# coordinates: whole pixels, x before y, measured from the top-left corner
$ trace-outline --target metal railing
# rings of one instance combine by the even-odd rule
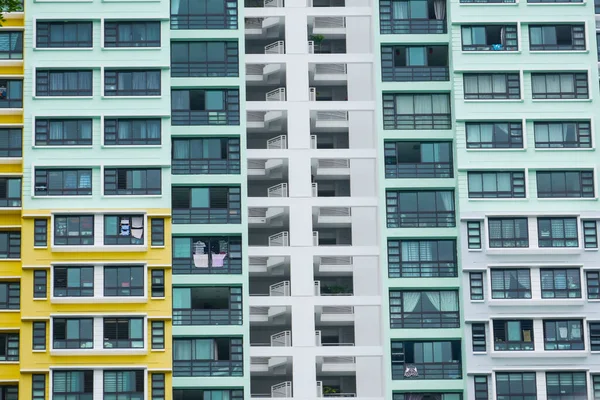
[[[318,184],[316,183],[312,183],[312,197],[318,197]]]
[[[272,186],[267,189],[267,197],[288,197],[288,184],[286,183],[281,183],[276,185]]]
[[[391,213],[387,212],[387,228],[404,228],[427,227],[456,227],[456,219],[454,211],[448,212],[444,211],[432,212],[406,212],[398,211],[397,213]]]
[[[408,278],[412,277],[417,278],[448,277],[457,277],[457,262],[421,261],[408,261],[397,264],[388,263],[388,276],[391,278]]]
[[[312,87],[310,87],[309,90],[309,101],[316,101],[316,88]]]
[[[194,159],[172,159],[172,173],[175,175],[189,175],[234,174],[240,174],[241,167],[239,160],[208,159],[204,160]]]
[[[218,209],[208,208],[177,209],[173,207],[172,212],[172,224],[237,224],[241,223],[241,210],[237,208]]]
[[[239,110],[215,111],[178,110],[171,110],[171,117],[172,125],[177,126],[195,126],[218,125],[240,125],[240,115]]]
[[[400,82],[423,81],[449,81],[449,67],[429,67],[425,66],[419,67],[384,67],[382,69],[382,80],[389,82]]]
[[[228,360],[224,361],[219,361],[189,360],[173,360],[173,377],[196,377],[219,376],[243,376],[243,361],[232,361]]]
[[[452,119],[450,113],[445,113],[443,114],[412,114],[400,115],[396,114],[392,115],[384,115],[384,130],[448,130],[452,128]]]
[[[458,311],[454,312],[441,312],[412,312],[390,313],[390,325],[392,329],[402,328],[406,329],[417,328],[460,328],[460,314]]]
[[[283,281],[269,286],[269,296],[291,296],[290,281]]]
[[[264,47],[264,53],[267,54],[285,54],[285,42],[283,41],[276,41]]]
[[[345,17],[314,17],[313,30],[323,29],[344,28],[346,27],[346,22]]]
[[[450,162],[446,163],[434,162],[420,162],[422,163],[407,164],[385,165],[385,172],[386,178],[398,179],[405,178],[449,178],[453,177],[453,164]]]
[[[283,331],[278,333],[271,335],[270,340],[270,345],[273,347],[288,347],[292,346],[292,335],[291,331]]]
[[[278,88],[273,90],[266,93],[265,98],[266,101],[285,101],[286,99],[286,89],[284,88]]]
[[[173,308],[173,325],[242,325],[242,310],[207,310],[185,309],[181,309]]]
[[[462,366],[460,362],[421,363],[396,363],[392,362],[392,380],[403,380],[407,379],[414,380],[431,380],[454,379],[462,379]]]
[[[225,274],[229,275],[231,274],[242,274],[242,262],[241,258],[235,259],[231,259],[228,257],[223,260],[222,266],[209,266],[205,268],[200,268],[196,267],[193,258],[172,258],[172,272],[174,275],[203,274]]]
[[[278,136],[267,140],[267,149],[287,149],[287,135],[280,135]]]
[[[317,162],[317,168],[336,169],[343,169],[350,168],[350,160],[348,159],[318,159]]]
[[[319,210],[319,214],[317,214],[321,217],[350,217],[351,215],[351,207],[320,207]]]
[[[284,382],[271,386],[271,397],[276,398],[291,398],[292,396],[292,382],[288,381]]]
[[[414,19],[400,20],[381,18],[380,23],[380,29],[382,34],[443,34],[447,32],[447,20],[423,19]]]

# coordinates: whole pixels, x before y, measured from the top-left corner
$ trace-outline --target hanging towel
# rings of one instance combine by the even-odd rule
[[[122,236],[130,236],[131,232],[129,220],[128,218],[121,218],[120,223],[120,233],[118,233]]]
[[[132,217],[132,221],[131,228],[132,236],[137,239],[142,239],[144,230],[143,221],[143,216],[135,216],[137,217]]]
[[[213,254],[212,257],[212,266],[215,267],[223,267],[224,265],[224,259],[227,255],[227,253],[222,253],[224,254]]]
[[[195,254],[193,255],[194,261],[194,266],[198,268],[208,268],[208,254]]]

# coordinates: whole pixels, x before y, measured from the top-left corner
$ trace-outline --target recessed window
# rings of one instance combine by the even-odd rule
[[[21,184],[22,182],[21,178],[4,178],[0,177],[0,208],[4,208],[21,207]]]
[[[52,370],[52,399],[72,399],[70,398],[81,400],[93,398],[94,390],[94,370],[88,370],[66,371],[58,370]]]
[[[585,35],[585,24],[579,24],[577,25],[529,25],[530,50],[535,51],[557,51],[586,50]]]
[[[523,131],[521,122],[465,122],[467,148],[490,149],[495,148],[523,148]]]
[[[139,348],[144,348],[144,318],[104,318],[103,325],[104,348],[106,349]]]
[[[47,97],[72,97],[93,96],[93,70],[46,70],[38,69],[35,76],[36,82],[36,96]]]
[[[160,21],[105,21],[104,26],[104,47],[110,48],[115,47],[160,47],[161,43],[161,32]]]
[[[403,141],[385,141],[384,145],[385,165],[385,172],[386,178],[449,178],[453,177],[452,146],[452,142],[425,142]]]
[[[34,190],[35,196],[87,196],[92,195],[92,169],[49,169],[35,168],[35,188]]]
[[[110,70],[106,70],[104,74],[104,96],[161,96],[161,70],[124,70],[118,71]]]
[[[46,321],[36,321],[32,323],[33,338],[32,339],[32,350],[46,350]]]
[[[20,310],[20,282],[4,282],[0,281],[0,310]]]
[[[151,296],[160,298],[165,296],[165,273],[164,269],[153,269],[151,273]]]
[[[54,280],[53,278],[54,294],[55,297],[94,297],[94,267],[59,267],[55,266],[53,270]]]
[[[529,269],[491,269],[491,277],[492,299],[528,299],[532,298],[531,287],[530,273]]]
[[[473,352],[486,352],[486,325],[482,323],[471,324],[472,336],[472,346]]]
[[[528,230],[528,223],[527,218],[488,218],[489,238],[489,244],[490,248],[524,248],[529,247]]]
[[[449,81],[449,68],[448,45],[425,46],[421,45],[399,46],[381,45],[381,63],[382,81],[389,82]]]
[[[383,94],[384,122],[384,130],[447,130],[452,128],[452,124],[450,99],[448,94],[432,94],[425,93],[421,94]]]
[[[389,228],[443,227],[454,227],[456,224],[455,216],[454,191],[396,191],[388,190],[386,193],[386,204],[387,226]]]
[[[173,41],[171,44],[171,77],[237,77],[239,74],[239,53],[237,41]]]
[[[165,223],[164,218],[151,218],[151,246],[165,246]]]
[[[34,288],[33,286],[34,299],[45,299],[47,296],[47,270],[35,270],[34,273]]]
[[[581,298],[581,290],[580,273],[579,269],[574,268],[568,269],[540,269],[541,279],[541,290],[542,298]]]
[[[578,247],[578,235],[577,218],[538,218],[538,247],[552,247],[556,248],[565,247]]]
[[[19,361],[19,332],[15,333],[0,333],[0,362],[6,362]]]
[[[114,267],[104,266],[104,296],[108,297],[119,296],[127,297],[138,296],[144,296],[145,292],[144,277],[144,268],[140,266],[118,266]]]
[[[471,300],[484,300],[484,294],[483,273],[481,272],[469,272],[470,284],[470,296]]]
[[[92,21],[37,21],[36,26],[36,48],[91,48],[93,45],[92,33],[93,25]]]
[[[242,325],[243,320],[242,313],[242,287],[231,287],[198,286],[194,287],[173,287],[173,325]]]
[[[0,59],[4,59],[23,60],[23,31],[2,31],[0,34]]]
[[[162,123],[160,118],[138,118],[134,119],[118,118],[106,118],[104,121],[104,145],[160,145],[161,143],[161,125]]]
[[[546,372],[546,387],[548,398],[548,400],[588,399],[588,394],[586,372]]]
[[[462,48],[463,51],[518,51],[517,25],[478,25],[474,26],[461,26]]]
[[[535,148],[591,148],[591,125],[589,121],[569,121],[567,122],[534,122]]]
[[[173,224],[239,224],[241,221],[241,199],[239,187],[212,186],[210,187],[172,187],[172,220]]]
[[[582,171],[539,171],[536,173],[537,183],[538,198],[592,198],[595,196],[594,185],[594,174],[592,170],[586,170]]]
[[[127,169],[123,168],[115,169],[106,168],[104,172],[104,195],[161,195],[161,168],[136,169]]]
[[[17,231],[0,231],[0,259],[19,259],[21,256],[21,233]]]
[[[568,351],[585,349],[583,334],[583,324],[581,320],[544,320],[544,338],[545,350],[564,350]]]
[[[34,247],[47,247],[48,237],[48,223],[47,219],[34,219]]]
[[[587,73],[563,73],[531,73],[533,99],[589,99],[588,81],[588,77]]]
[[[533,320],[493,320],[494,350],[499,351],[534,351],[534,341]]]
[[[404,278],[411,277],[416,278],[453,277],[457,276],[457,267],[456,244],[455,240],[388,240],[388,276],[391,278]]]
[[[88,145],[92,145],[92,119],[39,119],[35,118],[35,146],[65,146]]]
[[[22,157],[22,129],[18,128],[0,128],[0,158],[17,158]]]
[[[73,245],[80,246],[85,245],[87,246],[94,245],[94,216],[90,215],[82,215],[78,216],[54,216],[54,245]]]
[[[468,184],[468,194],[469,198],[525,198],[525,174],[523,171],[503,172],[467,172]]]
[[[219,338],[177,338],[173,340],[173,377],[179,377],[223,376],[243,376],[243,344],[241,338],[217,337]],[[204,368],[198,368],[201,364]]]
[[[93,326],[93,318],[53,318],[52,324],[53,334],[53,349],[93,349],[93,335],[94,331]]]
[[[239,108],[240,101],[239,96],[239,90],[213,89],[173,89],[171,93],[172,117],[171,121],[173,125],[240,125]]]
[[[533,400],[537,399],[536,374],[535,372],[496,372],[496,389],[497,399],[512,399]]]
[[[104,245],[143,245],[145,238],[144,215],[104,215]]]
[[[464,87],[464,99],[478,99],[482,100],[497,99],[521,99],[520,86],[520,78],[518,73],[497,73],[493,74],[483,73],[463,73]]]
[[[173,237],[172,243],[173,247],[172,261],[174,274],[242,274],[242,252],[241,237],[237,236],[209,236],[207,237]]]
[[[152,349],[165,349],[165,325],[164,321],[152,321],[151,325]]]

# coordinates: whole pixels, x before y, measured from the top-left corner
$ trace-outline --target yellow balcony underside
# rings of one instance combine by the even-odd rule
[[[21,325],[21,317],[19,311],[8,311],[4,310],[0,312],[0,331],[11,330],[18,330]],[[0,281],[1,283],[1,276]]]
[[[82,350],[80,355],[51,355],[50,351],[33,353],[29,352],[22,355],[20,362],[21,369],[26,371],[34,369],[39,370],[45,370],[52,367],[86,365],[93,366],[105,366],[116,367],[120,365],[126,366],[130,366],[134,365],[151,369],[170,369],[172,353],[166,351],[156,352],[149,352],[143,355],[93,355],[87,354]]]
[[[0,381],[11,381],[18,382],[20,378],[20,369],[19,362],[13,363],[8,363],[0,362]],[[4,383],[9,383],[7,382],[1,382]]]
[[[22,271],[21,262],[18,260],[12,260],[0,259],[0,278],[4,279],[7,277],[13,278],[14,277],[18,277],[22,275]]]
[[[23,124],[23,114],[20,112],[15,112],[7,115],[0,112],[0,125],[19,125]],[[7,74],[6,72],[3,74]]]

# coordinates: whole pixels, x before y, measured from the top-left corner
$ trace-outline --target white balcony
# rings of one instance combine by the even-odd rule
[[[253,177],[258,177],[279,178],[283,177],[284,161],[281,159],[252,159],[248,161],[247,167],[248,169],[248,176]]]
[[[266,131],[271,132],[281,132],[287,123],[287,114],[283,111],[249,111],[247,114],[247,131],[258,131],[262,132]]]
[[[323,35],[329,37],[333,37],[337,38],[345,36],[346,32],[346,24],[345,17],[314,17],[312,24],[312,35]]]
[[[284,247],[289,246],[289,232],[285,231],[284,232],[280,232],[276,234],[269,236],[268,241],[268,245],[271,247]]]
[[[349,256],[345,256],[329,257],[324,256],[322,257],[317,257],[317,270],[321,273],[351,273],[353,270],[353,257]]]
[[[350,159],[317,159],[315,163],[316,165],[316,175],[322,177],[333,177],[350,176]]]
[[[351,306],[320,306],[315,308],[318,321],[325,324],[328,323],[347,323],[354,322],[354,308]]]
[[[352,220],[350,207],[319,207],[317,217],[317,223],[325,225],[337,225],[342,224],[344,225],[351,224]]]
[[[251,274],[260,274],[279,275],[283,274],[283,266],[285,266],[287,262],[285,257],[279,256],[273,256],[269,257],[249,257],[249,270]]]

